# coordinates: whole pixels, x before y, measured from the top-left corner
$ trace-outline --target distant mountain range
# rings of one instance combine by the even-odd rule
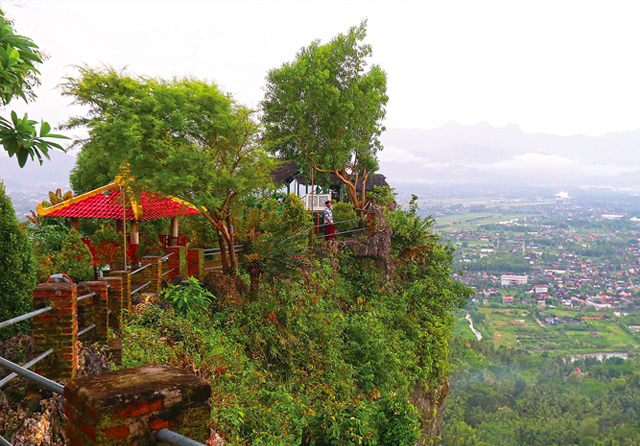
[[[626,189],[640,193],[640,130],[611,133],[598,137],[583,136],[565,136],[525,133],[516,125],[498,128],[485,123],[467,126],[453,122],[431,131],[390,128],[381,137],[385,148],[380,154],[380,172],[386,175],[390,184],[402,191],[454,187],[470,191],[493,190],[525,190],[529,188],[544,188],[555,190],[585,187]],[[51,159],[41,166],[36,162],[28,162],[24,169],[19,168],[16,160],[10,158],[0,149],[0,177],[13,201],[18,215],[22,216],[47,197],[48,191],[59,188],[69,190],[69,175],[75,164],[76,156],[56,151],[51,152]]]
[[[600,187],[625,188],[640,192],[640,130],[611,133],[598,137],[583,136],[563,136],[525,133],[516,125],[498,128],[482,123],[475,125],[463,125],[453,122],[430,131],[391,128],[383,134],[382,139],[385,149],[380,155],[381,172],[385,174],[391,184],[417,183],[422,185],[449,184],[505,187]]]

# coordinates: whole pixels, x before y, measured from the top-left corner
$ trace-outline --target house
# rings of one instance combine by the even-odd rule
[[[338,176],[334,174],[323,174],[316,172],[314,179],[304,174],[301,168],[294,160],[283,164],[271,172],[271,176],[274,183],[281,186],[280,192],[289,194],[292,193],[301,198],[306,204],[308,209],[323,209],[325,200],[349,201],[346,186]],[[373,174],[368,177],[364,187],[367,194],[374,191],[376,186],[381,187],[390,187],[385,176],[381,174]],[[359,185],[356,191],[361,192],[361,188]]]
[[[503,286],[520,285],[526,285],[527,283],[527,279],[528,279],[527,275],[501,275],[501,285]]]
[[[537,294],[541,294],[548,293],[548,285],[535,285],[534,288],[534,292]]]
[[[503,296],[502,304],[513,304],[513,296]]]

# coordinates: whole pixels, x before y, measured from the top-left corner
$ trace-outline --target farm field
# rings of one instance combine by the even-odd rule
[[[496,346],[503,345],[510,348],[521,348],[533,351],[546,351],[560,354],[573,353],[591,353],[599,351],[631,351],[636,349],[640,344],[635,338],[620,327],[615,320],[591,320],[578,325],[561,324],[541,326],[535,319],[535,314],[527,309],[505,308],[490,308],[482,307],[472,312],[475,327],[480,331],[485,339],[491,339]],[[558,309],[545,311],[546,316],[554,314],[560,317],[570,317],[585,316],[585,313],[576,314],[576,312]],[[463,319],[458,321],[456,329],[461,331],[465,329],[471,333],[468,327],[468,321]]]
[[[468,230],[477,227],[478,225],[493,224],[503,221],[526,217],[526,214],[516,213],[512,213],[504,214],[500,213],[482,212],[474,213],[473,211],[468,213],[457,214],[442,216],[438,217],[435,228],[439,230],[452,231]]]

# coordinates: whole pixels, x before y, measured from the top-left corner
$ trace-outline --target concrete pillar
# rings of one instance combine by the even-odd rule
[[[157,294],[161,292],[162,270],[162,256],[146,256],[141,259],[142,266],[151,265],[142,271],[142,278],[143,284],[151,280],[151,284],[146,287],[144,291]]]
[[[108,282],[104,281],[90,281],[78,283],[78,294],[83,295],[91,293],[96,293],[93,297],[84,300],[78,303],[78,325],[80,329],[95,323],[95,328],[83,336],[80,340],[84,343],[88,340],[106,345],[108,338],[108,322],[109,318],[108,295]],[[87,306],[89,306],[91,315],[90,319],[86,320]],[[84,307],[85,312],[85,316],[82,316],[81,307]]]
[[[130,234],[130,243],[133,244],[138,245],[139,243],[139,222],[135,220],[131,222],[129,234]]]
[[[211,393],[211,386],[206,380],[169,365],[151,365],[74,379],[67,382],[64,389],[64,407],[68,421],[65,428],[68,446],[104,446],[132,444],[144,446],[156,445],[154,435],[159,429],[166,428],[201,443],[207,443],[209,432],[210,407],[208,403]]]
[[[204,276],[204,265],[205,261],[204,254],[204,249],[200,248],[193,248],[186,251],[187,257],[187,275],[195,278],[201,280]]]
[[[172,271],[166,276],[166,280],[169,281],[178,275],[187,276],[188,273],[186,259],[186,247],[180,246],[172,246],[167,248],[169,254],[174,253],[167,258],[168,267],[168,271]]]
[[[175,216],[171,218],[171,229],[169,245],[171,246],[178,245],[179,229],[179,225],[178,218],[179,217]]]
[[[122,279],[122,306],[123,310],[130,311],[131,307],[131,290],[132,292],[131,283],[131,274],[129,271],[120,270],[116,271],[111,271],[109,276],[120,276]]]
[[[34,366],[34,371],[52,380],[69,379],[75,376],[78,366],[77,337],[78,326],[77,315],[77,285],[72,283],[44,283],[37,285],[33,293],[33,304],[35,309],[51,306],[52,310],[33,318],[33,334],[35,351],[36,355],[44,352],[50,348],[54,352]]]

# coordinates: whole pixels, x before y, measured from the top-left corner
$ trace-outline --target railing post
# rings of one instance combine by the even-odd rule
[[[95,293],[95,295],[78,303],[78,325],[80,329],[92,324],[96,325],[95,329],[85,335],[87,340],[106,344],[108,337],[108,310],[109,312],[108,303],[109,298],[108,293],[108,282],[104,281],[89,281],[78,284],[79,294]],[[85,317],[83,321],[81,310],[82,306],[84,306],[86,313],[92,316],[88,319]]]
[[[108,327],[112,328],[116,332],[120,334],[122,327],[122,277],[116,276],[109,276],[102,279],[105,282],[110,286],[108,297]]]
[[[192,248],[187,250],[187,263],[188,275],[200,280],[204,277],[204,249],[200,248]]]
[[[157,430],[167,428],[193,440],[205,443],[209,437],[208,423],[210,418],[210,410],[208,400],[211,394],[211,386],[206,380],[169,365],[152,365],[83,377],[68,381],[64,389],[65,410],[68,420],[66,427],[67,445],[71,446],[128,444],[149,445],[155,444],[153,437]]]
[[[33,303],[35,309],[51,305],[52,311],[33,317],[33,335],[36,354],[40,354],[51,348],[55,351],[35,366],[35,372],[53,380],[74,378],[78,367],[77,336],[78,327],[77,312],[77,285],[72,283],[44,283],[37,285],[33,293]]]
[[[182,246],[172,246],[167,248],[169,254],[173,253],[174,254],[168,257],[168,270],[174,269],[173,271],[167,275],[167,281],[171,280],[178,275],[187,276],[188,272],[187,270],[186,255],[186,247]]]
[[[130,311],[131,307],[131,290],[132,292],[131,283],[131,274],[129,271],[120,270],[116,271],[111,271],[109,276],[120,276],[122,279],[122,306],[123,310]]]
[[[151,265],[142,271],[142,283],[151,282],[145,289],[146,291],[157,294],[160,293],[162,277],[162,256],[146,256],[141,259],[142,266]]]

